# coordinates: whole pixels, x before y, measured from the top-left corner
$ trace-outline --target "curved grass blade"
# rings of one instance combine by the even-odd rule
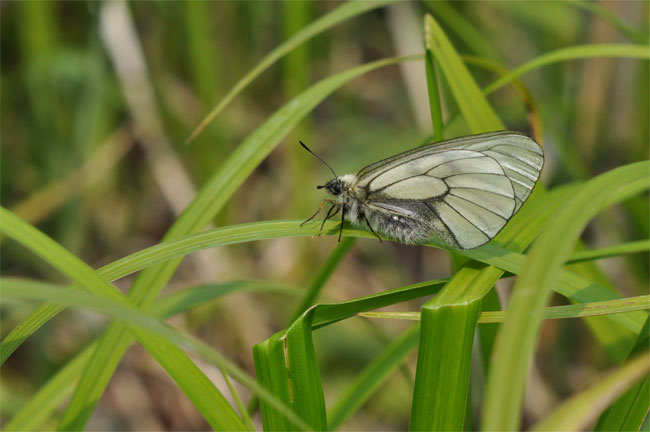
[[[209,362],[225,370],[242,384],[259,393],[260,397],[276,409],[281,410],[288,417],[291,424],[301,430],[309,430],[309,427],[296,417],[272,395],[256,384],[255,380],[237,366],[226,359],[213,348],[192,336],[185,334],[163,323],[153,316],[145,313],[127,303],[68,288],[59,288],[45,283],[39,286],[29,285],[18,287],[15,283],[3,288],[4,295],[11,298],[29,299],[42,301],[49,300],[63,305],[94,310],[109,315],[123,322],[131,329],[142,329],[143,332],[158,335],[158,340],[173,342],[199,355]],[[244,424],[239,421],[239,425],[233,424],[225,430],[245,430]],[[217,405],[213,405],[213,410],[218,409]],[[221,419],[224,424],[226,419]],[[173,355],[172,351],[167,355]]]
[[[585,250],[574,252],[570,255],[566,263],[567,264],[573,264],[586,261],[590,261],[629,254],[650,251],[650,239],[645,239],[603,248],[591,250]]]
[[[558,281],[562,265],[586,223],[610,201],[610,195],[630,184],[643,180],[647,189],[648,162],[640,162],[612,170],[586,182],[570,201],[556,211],[533,246],[515,286],[509,308],[509,313],[498,336],[499,361],[493,359],[487,383],[482,426],[483,430],[508,430],[518,429],[525,379],[533,352],[544,308],[550,295],[552,288]]]
[[[355,242],[355,238],[344,238],[335,248],[333,252],[330,254],[325,262],[311,282],[303,299],[289,322],[293,322],[313,304],[317,299],[325,284],[341,261],[347,254]]]
[[[252,134],[236,149],[211,178],[165,236],[166,240],[177,238],[202,228],[208,223],[255,168],[304,116],[326,97],[339,87],[352,79],[377,68],[403,61],[419,59],[421,55],[412,57],[386,59],[356,67],[323,80],[299,95],[279,110]],[[85,371],[85,377],[79,383],[85,388],[74,395],[63,417],[66,422],[74,418],[81,424],[86,422],[90,412],[87,395],[92,395],[91,400],[97,401],[131,339],[119,328],[111,327],[108,331],[111,336],[105,336],[105,343],[101,345],[89,366]],[[172,260],[159,267],[149,269],[138,276],[129,294],[129,298],[136,304],[146,306],[153,301],[173,273],[180,260]],[[56,307],[45,306],[29,318],[32,329],[46,321],[47,316],[53,316],[62,309]],[[14,334],[9,340],[10,344],[3,344],[2,355],[6,356],[23,341]]]
[[[259,63],[237,82],[218,104],[201,122],[186,141],[186,145],[191,143],[211,121],[218,116],[220,112],[256,78],[277,61],[302,43],[338,24],[363,13],[391,4],[398,0],[353,0],[345,3],[333,11],[314,21],[281,44],[264,57]]]
[[[260,240],[287,237],[315,236],[318,232],[318,223],[308,224],[301,228],[299,219],[292,221],[269,221],[225,227],[189,236],[176,241],[163,243],[140,251],[109,264],[97,270],[102,277],[112,281],[146,268],[207,248]],[[518,248],[532,241],[551,211],[576,191],[576,185],[557,189],[547,195],[545,199],[530,200],[510,222],[493,242],[478,249],[459,252],[471,258],[497,266],[502,269],[515,274],[519,272],[523,263],[523,256],[495,245],[511,242]],[[58,306],[46,305],[41,307],[7,335],[0,346],[4,360],[18,346],[44,323],[62,309]],[[589,295],[599,287],[587,280],[570,272],[564,272],[558,289],[560,293],[576,301],[597,301],[611,299],[615,296],[605,297]],[[646,185],[641,181],[629,190],[621,189],[612,195],[610,204],[623,200],[641,192]],[[344,229],[346,237],[373,238],[372,234],[360,228]],[[324,235],[338,235],[338,223],[328,221]],[[635,324],[625,324],[638,330],[642,326],[642,322]],[[436,248],[442,245],[433,241],[427,244]]]
[[[491,108],[476,83],[471,76],[440,26],[428,13],[425,17],[425,36],[427,45],[435,54],[435,58],[447,80],[460,109],[473,133],[479,133],[505,129],[504,125]]]
[[[539,431],[584,430],[596,419],[605,406],[612,402],[618,395],[622,393],[650,371],[650,351],[646,351],[636,356],[621,367],[600,379],[588,389],[570,398],[552,413],[530,430]]]
[[[21,407],[20,411],[13,416],[2,428],[6,431],[16,431],[39,430],[44,428],[43,424],[70,395],[80,375],[84,365],[88,360],[96,347],[97,340],[85,348],[66,364]],[[303,290],[277,283],[262,281],[236,281],[228,283],[211,285],[200,285],[166,295],[157,301],[150,310],[151,314],[158,318],[165,318],[218,298],[231,292],[274,292],[295,295],[302,294]],[[27,289],[33,290],[43,286],[54,287],[50,284],[29,280],[10,278],[1,278],[0,287],[15,287],[16,292],[21,292]],[[59,285],[54,288],[63,289]]]
[[[650,42],[647,35],[645,35],[603,6],[601,4],[592,2],[587,0],[571,0],[566,3],[572,6],[581,8],[589,11],[603,20],[607,22],[619,31],[619,33],[627,38],[631,41],[641,44],[647,44]]]
[[[128,328],[143,346],[165,369],[181,388],[210,425],[215,429],[222,430],[244,429],[244,425],[239,417],[214,385],[187,356],[184,352],[165,339],[145,331],[131,324]],[[55,242],[4,208],[0,207],[0,215],[2,222],[0,229],[7,236],[17,241],[84,288],[102,299],[106,302],[110,301],[125,307],[131,307],[127,299],[107,281],[99,276],[95,271]],[[4,286],[3,291],[5,295],[8,288]]]
[[[539,67],[562,61],[579,59],[583,58],[606,57],[634,58],[643,59],[650,59],[650,51],[646,45],[612,44],[591,44],[568,47],[550,52],[535,58],[512,70],[489,85],[484,89],[484,93],[488,95],[523,74]]]

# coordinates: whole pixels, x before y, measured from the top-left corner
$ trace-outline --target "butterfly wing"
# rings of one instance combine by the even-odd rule
[[[365,203],[369,210],[388,215],[395,215],[429,227],[430,234],[435,233],[452,246],[463,249],[470,249],[486,243],[498,233],[529,196],[539,176],[543,163],[543,153],[538,144],[527,136],[512,132],[498,132],[465,137],[420,147],[365,167],[358,173],[355,187],[364,190]]]

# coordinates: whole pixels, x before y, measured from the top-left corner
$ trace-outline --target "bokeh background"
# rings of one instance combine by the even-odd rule
[[[552,50],[579,44],[634,42],[633,38],[587,8],[568,2],[406,2],[358,16],[303,44],[253,82],[189,145],[183,144],[193,130],[238,79],[253,68],[260,59],[293,33],[340,4],[335,2],[168,1],[120,3],[120,8],[108,8],[109,2],[13,1],[0,3],[1,93],[1,202],[95,268],[157,243],[183,208],[234,147],[282,105],[320,79],[368,61],[423,51],[422,19],[425,12],[436,15],[460,52],[494,61],[509,69]],[[331,178],[328,170],[296,144],[300,138],[332,165],[339,175],[431,140],[431,127],[423,62],[383,68],[356,79],[328,98],[273,152],[236,193],[214,222],[215,226],[266,220],[307,218],[325,195],[314,188]],[[509,87],[492,94],[491,102],[509,128],[544,138],[547,159],[542,180],[548,187],[588,178],[617,166],[649,158],[648,62],[612,58],[559,62],[522,76],[535,110]],[[130,348],[91,419],[90,430],[199,430],[209,428],[182,393],[141,347]],[[337,243],[334,237],[264,241],[206,251],[187,258],[166,289],[166,293],[196,284],[255,279],[272,281],[302,290]],[[251,347],[287,325],[300,299],[289,289],[286,294],[233,294],[174,319],[172,323],[200,337],[253,374]],[[545,322],[524,412],[530,422],[545,415],[557,401],[576,391],[615,360],[595,344],[586,326],[577,319]],[[69,310],[59,315],[17,350],[2,368],[0,420],[5,423],[29,396],[106,326],[107,319],[95,313]],[[446,252],[359,239],[326,286],[321,301],[343,300],[450,274],[452,266]],[[314,333],[327,400],[331,400],[406,325],[400,322],[352,319]],[[343,428],[347,430],[400,430],[407,429],[412,389],[413,356],[406,370],[396,374]],[[593,247],[648,237],[648,199],[642,196],[600,216],[587,230],[583,239]],[[648,255],[643,254],[599,262],[604,275],[626,296],[648,293]],[[2,238],[1,274],[65,283],[61,275],[12,242]],[[649,4],[640,0],[597,3],[647,37]],[[33,303],[1,303],[2,337],[36,307]],[[481,68],[471,67],[478,82],[485,86],[499,75]],[[445,132],[447,138],[468,133],[463,121],[454,122]],[[127,291],[132,276],[114,283]],[[205,368],[222,389],[219,372]],[[451,101],[443,107],[447,115],[456,111]],[[418,310],[418,301],[398,310]]]

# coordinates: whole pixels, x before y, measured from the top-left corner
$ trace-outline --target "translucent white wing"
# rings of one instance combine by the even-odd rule
[[[420,224],[427,223],[432,233],[436,233],[454,247],[465,249],[476,247],[487,242],[498,233],[529,196],[539,176],[543,163],[543,153],[538,144],[527,136],[512,132],[498,132],[465,137],[425,146],[392,157],[363,168],[357,175],[357,182],[353,187],[363,196],[370,210],[388,214],[397,214]]]

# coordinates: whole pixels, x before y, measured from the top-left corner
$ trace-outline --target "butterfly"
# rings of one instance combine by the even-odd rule
[[[301,141],[301,145],[327,166],[335,177],[317,189],[324,189],[337,199],[323,199],[318,209],[305,223],[317,216],[326,202],[331,204],[323,223],[341,211],[340,241],[345,218],[356,224],[365,222],[373,234],[381,240],[377,232],[403,243],[412,244],[437,236],[450,246],[459,249],[470,249],[483,245],[495,237],[529,197],[539,177],[544,161],[543,149],[531,138],[518,132],[503,131],[461,137],[418,147],[364,167],[356,174],[348,174],[337,177],[332,168]]]

